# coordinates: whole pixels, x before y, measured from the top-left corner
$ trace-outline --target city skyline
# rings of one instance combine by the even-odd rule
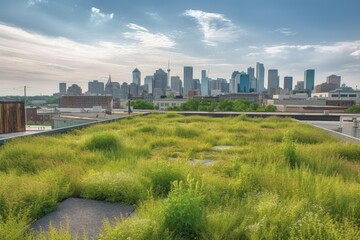
[[[264,86],[267,86],[267,73],[269,69],[278,69],[281,80],[284,76],[293,76],[294,83],[304,80],[304,70],[315,69],[315,85],[324,82],[327,76],[334,74],[341,76],[342,82],[354,88],[359,85],[360,75],[360,32],[355,30],[360,17],[356,10],[360,8],[360,2],[353,0],[345,2],[320,0],[295,2],[281,1],[273,2],[261,0],[249,1],[239,1],[229,0],[226,5],[213,0],[202,2],[185,1],[173,2],[147,1],[118,2],[90,1],[19,0],[3,1],[0,11],[0,95],[21,95],[23,85],[29,86],[28,95],[50,94],[55,93],[59,82],[76,83],[85,89],[90,80],[106,81],[110,73],[115,81],[132,83],[132,70],[138,68],[141,72],[143,82],[145,76],[153,74],[156,69],[161,68],[166,72],[170,60],[171,76],[178,76],[183,80],[183,66],[193,66],[193,77],[201,80],[201,70],[210,70],[209,78],[225,78],[229,81],[232,71],[245,71],[250,67],[256,68],[256,62],[263,63],[265,68]]]

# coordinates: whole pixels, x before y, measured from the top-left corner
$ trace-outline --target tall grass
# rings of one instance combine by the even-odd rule
[[[272,117],[263,119],[249,118],[245,116],[230,118],[185,117],[173,114],[154,114],[143,117],[137,117],[107,124],[100,124],[66,134],[43,137],[29,137],[8,142],[0,148],[0,239],[46,239],[46,233],[32,234],[27,230],[30,224],[55,208],[57,203],[70,196],[133,204],[137,211],[131,218],[121,219],[114,223],[106,223],[99,239],[360,239],[360,184],[359,145],[343,143],[320,130],[290,119]],[[70,239],[69,231],[51,229],[51,239]],[[201,164],[191,165],[188,160],[195,158],[215,160],[211,167]],[[223,151],[212,149],[217,145],[228,145],[233,148]]]

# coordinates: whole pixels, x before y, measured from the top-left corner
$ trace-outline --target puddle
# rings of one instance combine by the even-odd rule
[[[221,146],[215,146],[211,148],[214,150],[226,150],[232,148],[232,146],[223,146],[219,145]]]
[[[209,159],[193,159],[189,160],[189,163],[193,165],[199,164],[199,163],[203,164],[207,166],[209,166],[215,163],[216,161]]]
[[[110,223],[113,222],[114,218],[119,218],[120,216],[127,217],[135,210],[133,206],[129,205],[124,205],[117,203],[112,203],[100,201],[75,198],[69,198],[58,204],[56,211],[50,213],[33,223],[30,228],[37,232],[43,229],[45,233],[48,231],[48,227],[50,222],[53,227],[60,230],[60,226],[65,226],[68,224],[72,236],[82,236],[85,231],[89,239],[97,239],[103,225],[103,221],[105,218],[109,219]]]

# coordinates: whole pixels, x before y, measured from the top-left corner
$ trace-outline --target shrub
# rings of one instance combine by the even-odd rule
[[[95,151],[99,150],[100,151],[116,151],[120,149],[121,145],[119,139],[114,135],[110,133],[106,132],[104,133],[100,133],[92,136],[88,139],[87,140],[85,144],[85,147],[90,150]]]
[[[163,213],[164,221],[164,227],[168,228],[172,232],[176,235],[182,237],[186,239],[192,239],[196,238],[199,234],[202,223],[203,225],[204,217],[203,201],[204,199],[203,194],[199,182],[195,182],[189,175],[186,184],[184,184],[183,181],[174,181],[173,184],[172,189],[167,200],[165,204]]]
[[[150,178],[152,185],[152,189],[155,196],[165,197],[169,192],[170,192],[172,183],[174,181],[179,181],[184,179],[184,176],[181,170],[179,169],[174,168],[169,165],[163,164],[155,164],[157,165],[152,165],[151,168],[146,169],[146,171],[145,175]]]

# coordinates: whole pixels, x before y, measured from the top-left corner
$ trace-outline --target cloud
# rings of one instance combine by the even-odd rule
[[[349,55],[356,57],[360,57],[360,50],[358,50],[353,52]]]
[[[102,13],[99,8],[93,7],[91,8],[91,12],[90,21],[92,22],[96,25],[100,25],[106,23],[108,21],[113,19],[114,15],[114,13],[108,14]]]
[[[183,64],[195,65],[199,63],[209,63],[211,60],[204,58],[189,56],[183,54],[175,51],[172,47],[175,43],[170,40],[165,36],[161,34],[152,33],[145,28],[135,24],[129,25],[130,29],[138,29],[128,36],[139,40],[131,43],[121,42],[100,42],[93,44],[86,44],[65,38],[61,37],[52,37],[27,31],[16,27],[0,24],[0,86],[17,87],[26,85],[31,87],[28,94],[39,94],[39,92],[49,94],[57,91],[57,87],[59,82],[77,83],[85,89],[89,80],[97,79],[103,81],[107,80],[98,76],[107,76],[111,73],[115,81],[123,82],[129,80],[132,70],[136,66],[141,70],[144,75],[151,74],[160,67],[166,68],[168,59],[172,62],[173,74],[181,76]],[[172,48],[164,48],[165,45]],[[12,94],[8,92],[3,94]]]
[[[223,14],[215,13],[210,13],[199,10],[195,10],[189,9],[191,10],[187,10],[182,14],[185,16],[191,17],[196,19],[199,25],[199,29],[203,32],[203,42],[210,46],[216,46],[220,43],[227,43],[237,41],[242,30],[235,25],[230,19],[226,18]]]
[[[126,38],[134,40],[138,42],[142,47],[163,48],[173,48],[176,44],[174,40],[162,33],[152,33],[146,28],[139,25],[132,23],[130,23],[126,26],[130,29],[135,31],[130,32],[126,32],[122,35]]]
[[[295,51],[300,52],[304,52],[306,51],[315,53],[330,54],[346,54],[349,56],[356,56],[359,54],[360,48],[360,41],[346,41],[342,42],[338,42],[331,44],[324,44],[302,45],[285,45],[287,44],[273,46],[269,47],[265,47],[265,52],[272,55],[283,54],[284,54]]]
[[[297,34],[298,33],[291,30],[293,29],[289,28],[279,28],[274,31],[282,34],[285,36],[293,36]]]
[[[27,4],[29,7],[34,5],[38,3],[47,3],[47,0],[28,0],[27,3]]]
[[[152,12],[146,12],[145,14],[153,20],[158,21],[162,21],[162,19],[159,15],[158,13]]]

